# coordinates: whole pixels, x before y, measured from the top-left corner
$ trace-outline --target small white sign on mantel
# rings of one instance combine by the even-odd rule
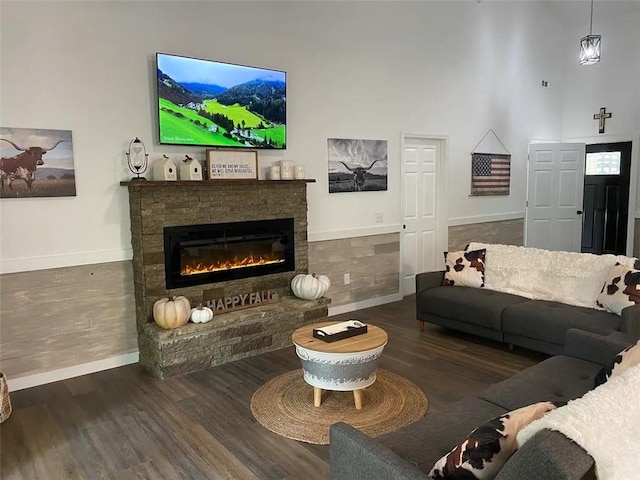
[[[257,151],[253,150],[245,151],[230,151],[207,149],[206,152],[207,177],[210,180],[227,180],[258,179],[257,162]]]

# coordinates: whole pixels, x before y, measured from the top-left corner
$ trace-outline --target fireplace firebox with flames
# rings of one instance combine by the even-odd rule
[[[169,227],[164,227],[164,247],[166,288],[170,289],[264,275],[295,270],[294,227],[294,218]]]

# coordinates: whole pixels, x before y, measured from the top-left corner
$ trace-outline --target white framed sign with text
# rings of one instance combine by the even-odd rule
[[[253,150],[243,151],[234,151],[207,149],[206,156],[207,178],[210,180],[227,180],[258,179],[257,160],[257,151]]]

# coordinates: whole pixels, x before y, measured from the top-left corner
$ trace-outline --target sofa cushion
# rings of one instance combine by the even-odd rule
[[[486,249],[468,251],[444,252],[445,264],[445,274],[443,280],[443,285],[448,286],[465,286],[479,288],[484,287],[484,265]]]
[[[559,355],[547,359],[514,375],[508,379],[494,385],[479,393],[478,397],[508,410],[513,410],[528,405],[533,402],[550,401],[557,405],[561,405],[571,400],[581,396],[593,387],[593,379],[601,367],[594,363],[570,357]]]
[[[429,474],[429,478],[436,480],[448,480],[464,479],[485,480],[493,479],[508,460],[518,448],[517,435],[523,428],[532,422],[543,417],[547,413],[557,407],[549,402],[541,402],[506,413],[483,424],[475,429],[450,452],[437,461]]]
[[[628,369],[636,365],[640,364],[640,340],[636,344],[629,347],[620,352],[611,362],[608,366],[603,367],[594,379],[594,386],[596,387],[606,382],[610,378],[618,376]]]
[[[399,430],[376,438],[379,442],[416,467],[426,473],[430,471],[436,461],[451,450],[454,446],[472,430],[482,423],[502,414],[506,413],[506,409],[501,408],[491,403],[472,397],[468,397],[456,403],[441,411],[429,413],[421,420]]]
[[[572,306],[557,302],[545,301],[526,301],[510,306],[503,312],[502,332],[539,340],[558,345],[564,345],[565,338],[567,330],[571,328],[578,328],[595,333],[606,334],[619,330],[621,318],[616,315],[603,311],[589,308]]]
[[[606,311],[620,315],[624,308],[640,303],[640,270],[616,263],[609,273],[600,293],[596,301],[598,306],[603,307]]]
[[[466,287],[453,288],[447,287],[436,287],[419,293],[418,300],[418,306],[419,312],[440,316],[500,331],[502,324],[502,312],[507,307],[528,300],[522,297],[489,290]]]

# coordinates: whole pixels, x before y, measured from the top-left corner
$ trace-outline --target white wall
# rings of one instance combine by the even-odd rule
[[[602,36],[602,48],[601,61],[595,65],[583,66],[578,65],[579,39],[588,34],[590,9],[581,2],[565,2],[563,16],[577,20],[563,31],[563,43],[566,47],[563,56],[567,89],[563,99],[563,138],[567,141],[581,141],[589,144],[625,141],[633,141],[630,205],[636,204],[635,212],[631,208],[630,215],[640,218],[640,197],[637,193],[640,157],[640,56],[640,1],[610,1],[594,3],[593,32]],[[604,106],[613,116],[605,121],[605,134],[598,134],[598,121],[592,118]],[[628,233],[628,254],[632,251],[634,231]]]
[[[288,73],[288,150],[259,153],[262,169],[275,160],[288,159],[304,165],[308,176],[319,180],[309,186],[309,237],[341,237],[345,230],[369,231],[377,229],[375,212],[384,212],[384,229],[394,230],[400,222],[400,132],[447,135],[449,139],[448,217],[456,218],[519,212],[524,210],[527,141],[531,138],[561,138],[566,59],[557,47],[565,40],[552,8],[542,2],[451,2],[51,2],[0,2],[0,125],[10,127],[69,129],[73,131],[77,189],[76,198],[1,199],[0,273],[130,258],[130,242],[127,191],[117,183],[128,176],[123,167],[124,149],[132,137],[140,136],[152,152],[187,153],[202,158],[204,149],[157,146],[155,111],[155,52],[164,52],[284,70]],[[329,137],[387,139],[389,148],[389,191],[328,195],[326,142]],[[512,153],[512,193],[509,197],[470,198],[470,151],[491,127]],[[540,87],[543,79],[551,83],[549,88]]]
[[[602,51],[600,63],[588,66],[578,65],[579,39],[589,33],[589,6],[581,2],[566,2],[567,13],[578,21],[563,30],[563,61],[567,88],[563,98],[563,138],[568,139],[587,137],[596,137],[607,143],[607,138],[613,136],[626,136],[630,140],[636,140],[640,130],[640,36],[640,1],[611,1],[594,3],[593,33],[602,35]],[[606,107],[608,112],[612,112],[612,118],[606,120],[606,134],[602,135],[598,134],[598,120],[593,120],[593,115],[599,112],[600,107]]]

